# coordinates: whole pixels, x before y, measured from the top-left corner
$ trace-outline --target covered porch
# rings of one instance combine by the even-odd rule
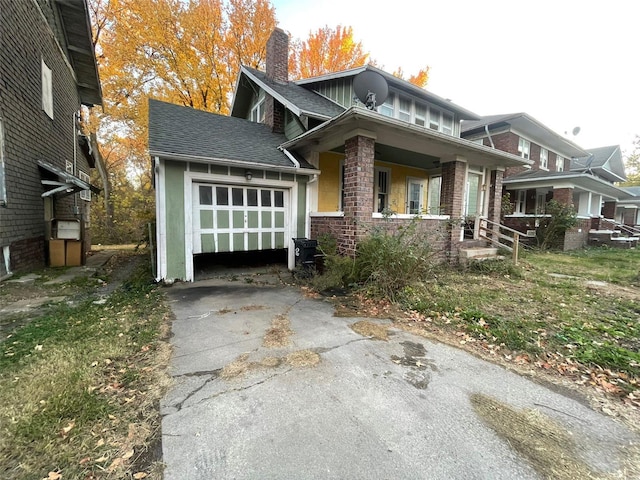
[[[303,156],[322,173],[308,184],[309,225],[308,234],[313,238],[325,233],[336,238],[339,252],[354,256],[357,243],[376,226],[392,230],[417,220],[421,231],[443,258],[455,259],[463,241],[465,220],[482,216],[498,222],[500,218],[503,170],[509,166],[528,164],[530,161],[462,139],[411,125],[360,107],[352,107],[339,116],[295,139],[282,145],[284,149],[294,151]]]

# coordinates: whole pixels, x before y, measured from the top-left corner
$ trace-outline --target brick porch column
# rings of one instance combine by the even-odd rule
[[[504,173],[504,169],[498,169],[490,171],[490,173],[488,216],[489,220],[499,224],[501,220],[502,204],[503,178]]]
[[[556,200],[558,203],[566,205],[573,205],[573,188],[559,188],[553,190],[553,200]]]
[[[636,222],[637,209],[625,208],[623,214],[623,224],[629,226],[635,226]]]
[[[357,242],[367,234],[367,227],[372,223],[374,184],[374,156],[375,138],[361,135],[357,135],[349,138],[345,141],[344,180],[344,228],[338,240],[338,249],[341,254],[355,256]]]
[[[607,219],[614,219],[617,205],[617,202],[613,201],[607,201],[609,202],[604,202],[604,204],[602,210],[602,216]]]
[[[461,231],[462,229],[460,220],[463,213],[463,207],[465,188],[465,182],[467,167],[466,161],[460,157],[456,157],[456,159],[442,164],[442,178],[440,202],[444,214],[450,216],[451,221],[449,226],[447,238],[445,240],[445,254],[449,256],[450,261],[455,261],[457,258],[457,251],[456,246],[460,241]]]

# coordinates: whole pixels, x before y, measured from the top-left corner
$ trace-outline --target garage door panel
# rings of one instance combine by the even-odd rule
[[[282,248],[286,245],[285,238],[289,237],[288,228],[289,190],[267,187],[215,185],[193,183],[193,253],[249,251]]]
[[[201,243],[202,253],[214,253],[215,251],[215,244],[214,235],[212,234],[202,234],[201,237]]]

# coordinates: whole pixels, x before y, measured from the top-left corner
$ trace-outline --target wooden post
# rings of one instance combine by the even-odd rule
[[[519,235],[518,233],[514,233],[513,252],[513,259],[514,265],[518,265],[518,257],[519,239]]]

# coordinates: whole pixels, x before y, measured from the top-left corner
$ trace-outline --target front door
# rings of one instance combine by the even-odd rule
[[[424,209],[423,200],[424,180],[417,178],[413,178],[409,177],[407,180],[407,190],[406,213],[414,215],[422,214]]]

